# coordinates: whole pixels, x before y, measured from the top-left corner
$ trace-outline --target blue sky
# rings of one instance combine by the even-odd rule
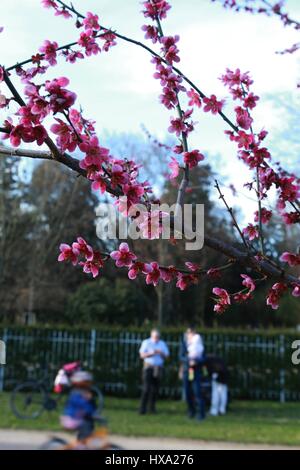
[[[250,71],[255,82],[254,91],[263,97],[255,113],[256,130],[263,126],[274,136],[283,125],[281,111],[276,110],[268,98],[279,93],[288,93],[292,100],[296,95],[296,83],[300,75],[300,55],[277,55],[274,51],[283,49],[299,41],[298,33],[289,28],[284,28],[278,19],[236,13],[223,10],[220,5],[212,3],[208,0],[171,0],[172,8],[164,24],[165,34],[179,34],[181,38],[180,44],[181,60],[179,67],[207,94],[215,93],[220,97],[226,97],[226,92],[218,78],[227,67],[233,68],[238,67],[245,71]],[[170,113],[162,108],[158,100],[160,89],[159,83],[152,78],[153,66],[146,52],[134,46],[120,42],[111,52],[79,62],[76,66],[60,62],[59,66],[51,70],[51,76],[67,75],[71,80],[70,88],[75,91],[87,117],[95,118],[100,137],[104,131],[138,133],[142,123],[152,132],[162,138],[166,135]],[[74,40],[78,34],[72,22],[55,17],[51,12],[42,8],[39,0],[1,0],[1,26],[6,28],[0,36],[1,46],[1,64],[10,65],[31,55],[35,52],[45,39],[56,40],[61,44]],[[222,133],[226,128],[221,119],[200,112],[193,117],[199,122],[192,139],[192,145],[202,150],[221,155],[220,160],[214,159],[215,169],[220,171],[243,192],[242,186],[247,180],[247,169],[235,161],[235,148]],[[98,13],[102,24],[134,38],[143,40],[143,34],[140,28],[144,21],[139,0],[74,0],[75,5],[81,12],[92,11]],[[293,17],[300,18],[300,0],[287,0],[287,7]],[[249,201],[235,201],[248,209]],[[227,108],[229,115],[232,111],[228,103]]]

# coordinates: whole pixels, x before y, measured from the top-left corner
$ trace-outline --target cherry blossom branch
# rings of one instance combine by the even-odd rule
[[[263,233],[262,216],[261,192],[260,185],[259,169],[259,165],[257,163],[256,170],[256,179],[257,195],[258,213],[259,235],[261,250],[262,254],[264,254],[264,237]],[[247,94],[243,83],[242,82],[241,87],[244,98],[246,98]],[[254,135],[253,127],[251,123],[250,128],[251,134]],[[251,119],[249,108],[247,106],[247,112],[250,119]]]
[[[33,62],[33,57],[32,57],[28,59],[23,60],[25,61],[18,62],[12,66],[6,67],[6,71],[9,72],[22,67]],[[74,41],[61,46],[60,46],[56,48],[56,52],[63,51],[69,49],[74,46],[78,45],[78,41]],[[107,29],[104,33],[100,33],[95,36],[95,38],[99,39],[107,34]],[[45,56],[45,54],[39,53],[40,57],[42,60]],[[112,32],[114,31],[108,30]]]
[[[3,68],[4,77],[4,81],[10,91],[14,97],[16,101],[21,107],[26,106],[25,102],[13,84],[6,70],[4,69]],[[49,136],[45,139],[45,142],[49,149],[51,150],[53,158],[58,160],[61,158],[61,154],[58,149],[57,147]]]
[[[176,212],[183,208],[185,195],[187,189],[189,184],[189,166],[186,162],[183,175],[178,191],[176,203]],[[179,92],[176,93],[177,99],[177,103],[176,107],[179,118],[182,121],[184,113],[181,107],[179,97]],[[184,152],[188,152],[188,142],[186,133],[183,130],[181,133],[182,141],[182,145]],[[155,20],[157,25],[159,38],[162,39],[164,35],[161,23],[157,14]],[[172,63],[168,62],[168,66],[172,66]]]
[[[104,34],[100,34],[94,37],[100,37],[105,34],[108,32],[112,32],[116,37],[124,41],[132,44],[142,48],[165,64],[171,67],[174,72],[175,72],[187,83],[197,92],[202,99],[207,97],[207,95],[191,80],[178,68],[172,64],[171,65],[159,54],[145,44],[139,41],[133,39],[121,34],[110,28],[107,28],[104,26],[101,27],[105,30]],[[230,119],[223,111],[218,111],[219,116],[237,133],[239,129]],[[7,72],[11,71],[17,68],[32,62],[32,58],[23,61],[15,64],[6,68]],[[84,19],[86,17],[73,8],[69,6],[63,2],[58,2],[70,11],[74,13],[80,18]],[[77,41],[61,46],[55,50],[57,51],[66,49],[75,45],[77,45]]]
[[[267,259],[249,255],[248,251],[244,252],[230,244],[214,237],[208,236],[204,236],[204,243],[205,246],[228,257],[231,265],[234,261],[240,265],[251,268],[256,271],[268,276],[268,278],[272,278],[289,283],[291,285],[295,285],[299,283],[299,279],[285,272],[281,267],[276,265],[273,261]],[[0,154],[18,156],[18,157],[43,158],[54,161],[50,152],[39,152],[31,150],[4,148],[1,145],[0,150]],[[77,160],[63,154],[58,162],[65,165],[82,176],[87,177],[86,172],[80,168]],[[113,194],[114,190],[109,189],[107,190]]]

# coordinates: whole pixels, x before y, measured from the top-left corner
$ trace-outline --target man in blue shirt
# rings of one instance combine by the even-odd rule
[[[145,414],[149,405],[150,412],[155,413],[156,409],[155,407],[159,389],[159,385],[165,360],[169,355],[169,350],[166,343],[160,339],[160,334],[157,329],[153,329],[149,338],[143,341],[139,351],[141,359],[144,361],[143,368],[143,379],[142,394],[140,408],[140,414]]]

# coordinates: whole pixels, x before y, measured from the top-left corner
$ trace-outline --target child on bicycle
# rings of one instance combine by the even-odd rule
[[[88,372],[84,371],[76,371],[70,378],[72,388],[64,409],[63,414],[60,419],[61,425],[68,430],[78,430],[78,439],[81,440],[91,435],[94,429],[94,419],[96,416],[97,409],[91,388],[93,381],[92,375]]]

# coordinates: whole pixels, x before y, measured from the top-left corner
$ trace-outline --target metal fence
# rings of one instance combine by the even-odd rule
[[[41,378],[47,368],[51,379],[62,363],[79,359],[94,372],[96,379],[105,392],[117,395],[135,397],[139,392],[141,364],[138,354],[138,350],[142,340],[147,336],[147,332],[136,331],[136,332],[101,329],[82,330],[37,328],[0,328],[0,338],[6,342],[7,365],[0,367],[0,389],[8,389],[13,383],[29,378]],[[291,334],[277,334],[225,332],[216,332],[204,331],[203,337],[207,353],[214,353],[224,358],[229,368],[230,388],[233,397],[249,399],[296,400],[300,400],[300,366],[293,365],[291,359],[292,350],[291,346],[296,337]],[[178,356],[182,333],[167,332],[163,335],[170,349],[170,359],[166,366],[165,375],[161,390],[163,396],[178,398],[181,393],[181,384],[178,378]]]

